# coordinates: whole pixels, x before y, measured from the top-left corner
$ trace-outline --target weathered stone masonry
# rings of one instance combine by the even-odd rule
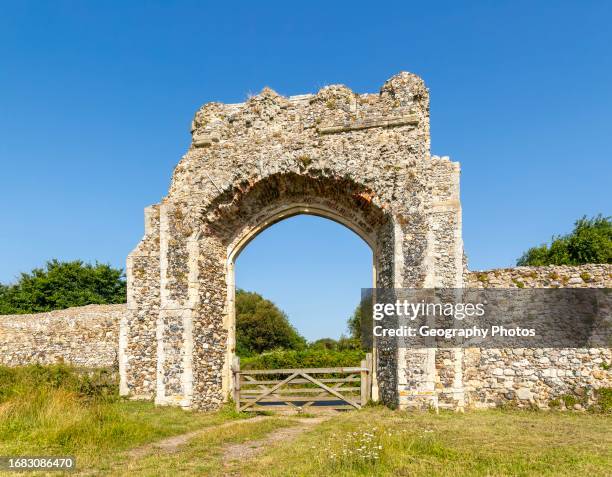
[[[403,72],[385,83],[379,94],[357,94],[343,86],[328,86],[316,94],[285,98],[268,89],[242,104],[207,103],[196,113],[192,127],[193,140],[189,150],[176,167],[168,196],[145,210],[145,235],[127,259],[128,305],[82,307],[39,315],[0,316],[0,363],[13,365],[60,360],[82,366],[110,366],[118,360],[122,394],[163,404],[214,410],[227,398],[232,385],[230,367],[234,351],[234,260],[254,236],[276,222],[301,212],[326,217],[347,226],[372,247],[377,288],[410,287],[482,288],[611,287],[611,265],[588,265],[577,267],[525,267],[469,273],[464,263],[459,192],[459,164],[429,154],[429,94],[420,78]],[[376,342],[376,373],[373,394],[389,405],[402,407],[489,407],[511,402],[524,406],[546,406],[557,397],[580,391],[590,400],[594,389],[612,386],[610,349],[439,349],[404,350],[390,339]]]
[[[82,367],[113,367],[117,365],[119,320],[126,315],[126,306],[120,305],[91,305],[60,310],[47,313],[12,315],[0,315],[0,364],[10,366],[24,365],[33,363],[48,364],[63,362]]]
[[[612,358],[611,348],[567,349],[463,349],[462,359],[457,361],[456,350],[440,349],[435,352],[436,373],[435,382],[439,407],[457,407],[451,399],[456,386],[463,390],[465,408],[491,407],[509,403],[524,407],[536,406],[546,408],[563,395],[578,395],[582,405],[592,403],[596,389],[612,386],[612,374],[609,369]],[[0,364],[12,366],[34,363],[54,363],[60,361],[84,367],[114,367],[117,363],[117,344],[120,320],[127,320],[131,315],[125,305],[91,305],[32,315],[0,315]],[[583,288],[609,288],[612,283],[612,265],[584,265],[580,266],[522,267],[465,273],[465,285],[471,288],[552,288],[560,287]],[[155,373],[155,362],[150,371]]]
[[[217,408],[232,387],[230,365],[234,350],[234,259],[256,234],[275,222],[300,213],[320,215],[342,223],[362,237],[373,250],[377,288],[403,287],[524,286],[609,286],[609,267],[590,267],[588,271],[564,270],[556,283],[553,271],[525,270],[470,273],[464,269],[458,164],[430,154],[428,92],[420,78],[404,72],[386,82],[379,94],[358,95],[343,86],[328,86],[315,94],[285,98],[268,89],[240,104],[207,103],[196,114],[192,126],[193,144],[175,169],[169,195],[146,211],[146,235],[128,259],[128,316],[123,320],[120,335],[120,368],[122,393],[140,397],[154,397],[157,403],[205,409]],[[444,349],[404,350],[391,340],[378,340],[374,394],[387,404],[403,408],[435,406],[453,408],[490,406],[517,399],[521,405],[545,405],[548,398],[580,386],[609,386],[610,375],[599,363],[610,361],[609,350],[573,350],[545,351]],[[548,367],[547,359],[560,363]]]
[[[609,348],[523,349],[465,349],[463,376],[467,405],[473,407],[492,407],[511,402],[521,407],[535,407],[546,408],[562,395],[576,395],[587,405],[594,401],[596,389],[612,386],[612,373],[609,368],[612,361],[612,352]],[[612,284],[612,265],[598,264],[571,267],[567,266],[523,267],[466,273],[465,281],[466,287],[480,288],[609,288]]]
[[[230,365],[234,350],[233,266],[236,256],[257,233],[278,220],[301,213],[320,215],[341,222],[361,236],[373,249],[377,287],[462,287],[463,255],[458,164],[430,155],[428,91],[419,77],[404,72],[385,82],[379,94],[356,94],[344,86],[328,86],[316,94],[285,98],[268,89],[240,104],[207,103],[194,115],[192,145],[175,169],[168,197],[146,210],[146,236],[128,258],[128,316],[123,320],[120,335],[120,370],[123,394],[155,398],[157,403],[208,409],[218,407],[232,387]],[[431,350],[399,353],[395,343],[380,341],[377,350],[377,389],[383,401],[397,406],[426,405],[437,399],[435,353]],[[450,392],[448,400],[463,400],[460,388]]]

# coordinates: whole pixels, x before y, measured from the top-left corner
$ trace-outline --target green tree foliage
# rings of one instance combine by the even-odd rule
[[[275,349],[281,349],[300,350],[306,348],[306,341],[295,329],[290,323],[285,313],[278,308],[275,304],[256,293],[236,290],[236,351],[239,356],[247,356]]]
[[[10,308],[8,301],[8,291],[9,287],[0,283],[0,314],[9,314],[11,313]]]
[[[348,330],[351,338],[356,339],[361,339],[362,333],[362,320],[363,316],[362,309],[362,304],[360,303],[355,309],[353,313],[347,321]]]
[[[52,260],[47,262],[44,268],[37,268],[28,273],[22,273],[18,281],[12,285],[0,285],[0,314],[44,312],[59,309],[90,304],[103,304],[122,303],[126,302],[126,283],[121,269],[115,269],[105,264],[88,264],[79,260],[62,262],[57,260]]]
[[[590,263],[612,263],[612,218],[599,215],[590,219],[585,216],[575,222],[574,230],[570,234],[563,236],[554,236],[549,247],[545,244],[528,249],[517,261],[518,266],[565,265],[576,265]]]
[[[358,342],[362,348],[367,349],[369,345],[367,337],[372,333],[372,319],[371,312],[367,314],[366,310],[372,310],[372,296],[368,295],[363,297],[361,301],[347,321],[348,330],[351,339]]]
[[[342,336],[337,340],[330,338],[325,338],[319,339],[309,344],[309,349],[316,350],[341,351],[361,350],[361,344],[359,339],[356,339],[349,337]]]
[[[333,350],[337,349],[338,341],[331,338],[322,338],[310,343],[309,347],[313,349],[324,350]]]

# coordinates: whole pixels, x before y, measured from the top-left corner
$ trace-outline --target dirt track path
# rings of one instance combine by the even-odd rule
[[[139,447],[132,449],[128,454],[129,458],[136,459],[141,458],[151,454],[157,451],[161,451],[165,453],[173,453],[178,451],[180,447],[188,442],[192,439],[208,432],[236,425],[239,421],[233,420],[218,425],[214,425],[186,433],[174,436]],[[242,421],[249,423],[257,422],[270,418],[267,416],[258,416]]]
[[[264,450],[267,447],[281,441],[286,441],[294,439],[304,431],[329,419],[332,416],[320,416],[312,418],[293,419],[297,425],[291,427],[279,429],[270,433],[261,439],[248,441],[237,444],[229,444],[224,447],[223,463],[226,467],[231,465],[233,461],[248,459],[253,457]]]

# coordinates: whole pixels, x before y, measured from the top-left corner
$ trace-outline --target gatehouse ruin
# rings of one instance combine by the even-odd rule
[[[175,169],[167,197],[145,209],[145,235],[127,259],[128,305],[92,305],[34,315],[0,315],[0,365],[16,366],[33,363],[63,362],[86,367],[119,367],[121,394],[134,399],[154,399],[157,404],[197,409],[216,409],[233,394],[232,362],[235,352],[234,264],[237,256],[257,234],[280,220],[299,214],[311,214],[334,220],[358,234],[372,249],[374,288],[611,288],[612,264],[524,267],[476,272],[468,272],[463,251],[459,186],[460,164],[430,154],[429,93],[422,80],[411,73],[400,73],[386,82],[377,94],[357,94],[344,86],[327,86],[315,94],[284,97],[268,89],[240,104],[207,103],[192,120],[192,144]],[[403,349],[390,340],[378,340],[373,351],[372,397],[390,406],[402,408],[484,408],[510,404],[525,407],[549,408],[563,396],[580,393],[582,405],[593,401],[596,390],[612,387],[611,348],[522,349],[434,348]]]
[[[296,214],[316,214],[341,223],[359,235],[373,250],[375,287],[462,287],[464,270],[459,191],[459,164],[430,154],[429,94],[421,77],[403,72],[389,79],[377,94],[357,94],[345,86],[331,85],[314,94],[284,97],[268,89],[240,104],[207,103],[192,120],[192,145],[175,169],[168,195],[159,203],[145,209],[146,234],[127,260],[128,314],[121,323],[119,358],[122,394],[155,399],[156,403],[204,409],[217,408],[231,392],[231,364],[234,351],[234,259],[251,239],[271,224]],[[463,406],[463,390],[454,383],[436,392],[436,376],[441,373],[433,350],[410,351],[379,345],[375,360],[375,392],[383,402],[404,407],[427,405],[433,399]],[[447,366],[456,374],[462,360],[462,350],[456,350]]]

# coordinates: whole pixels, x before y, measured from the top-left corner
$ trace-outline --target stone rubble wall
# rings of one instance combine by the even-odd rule
[[[158,331],[157,320],[159,314],[160,300],[159,282],[160,278],[160,206],[150,206],[145,211],[145,235],[134,251],[128,256],[126,270],[127,280],[131,285],[127,287],[127,314],[121,319],[119,334],[119,368],[120,374],[130,379],[121,381],[120,388],[122,395],[131,395],[135,398],[150,399],[156,395],[157,380],[158,352],[157,335]],[[131,383],[132,389],[127,388],[127,380]]]
[[[612,284],[612,266],[605,264],[588,264],[577,266],[552,266],[530,267],[520,267],[497,269],[486,271],[475,271],[467,272],[465,279],[465,287],[476,288],[600,288],[610,288]]]
[[[612,372],[608,368],[612,360],[611,348],[583,349],[570,348],[566,349],[491,349],[437,350],[435,355],[437,391],[440,407],[457,407],[456,391],[463,387],[465,407],[494,407],[510,403],[523,407],[537,406],[545,408],[565,395],[578,395],[580,407],[593,401],[593,390],[612,386]],[[46,364],[60,361],[86,367],[116,367],[120,320],[140,320],[127,305],[90,305],[46,313],[22,315],[0,315],[0,364],[12,366],[36,363]],[[468,272],[465,277],[465,286],[473,288],[553,288],[558,287],[589,288],[609,288],[612,284],[612,265],[583,265],[575,266],[521,267],[483,271]],[[139,358],[147,370],[146,384],[149,398],[153,396],[156,385],[155,364],[157,349],[154,333],[131,350],[135,359]],[[460,357],[464,366],[456,366]]]
[[[231,363],[234,349],[233,269],[233,260],[251,236],[276,221],[301,212],[321,215],[344,224],[370,243],[375,255],[377,287],[461,286],[463,278],[458,164],[430,154],[429,93],[422,79],[405,71],[386,81],[378,94],[359,94],[342,85],[330,85],[313,94],[285,97],[267,88],[240,104],[207,103],[194,115],[191,146],[175,169],[168,195],[147,211],[147,222],[156,217],[138,247],[129,255],[127,267],[129,317],[123,321],[120,336],[121,394],[137,397],[155,396],[156,403],[203,409],[217,409],[228,396],[232,385]],[[381,370],[376,387],[386,404],[404,406],[429,402],[434,391],[435,368],[431,353],[398,354],[394,343],[379,343],[378,363]]]
[[[126,305],[90,305],[59,310],[46,313],[9,315],[0,315],[0,365],[15,366],[37,363],[48,364],[62,362],[82,367],[113,367],[117,366],[119,321],[126,315]]]
[[[467,405],[473,407],[494,407],[510,403],[523,407],[535,407],[546,408],[557,404],[562,396],[569,395],[578,397],[577,409],[593,403],[595,391],[600,388],[612,387],[612,372],[609,368],[612,361],[612,352],[610,348],[526,349],[466,349],[465,353],[463,374]],[[471,272],[466,273],[466,287],[481,288],[610,288],[612,284],[612,266],[604,264],[590,264],[578,266],[521,267]]]

